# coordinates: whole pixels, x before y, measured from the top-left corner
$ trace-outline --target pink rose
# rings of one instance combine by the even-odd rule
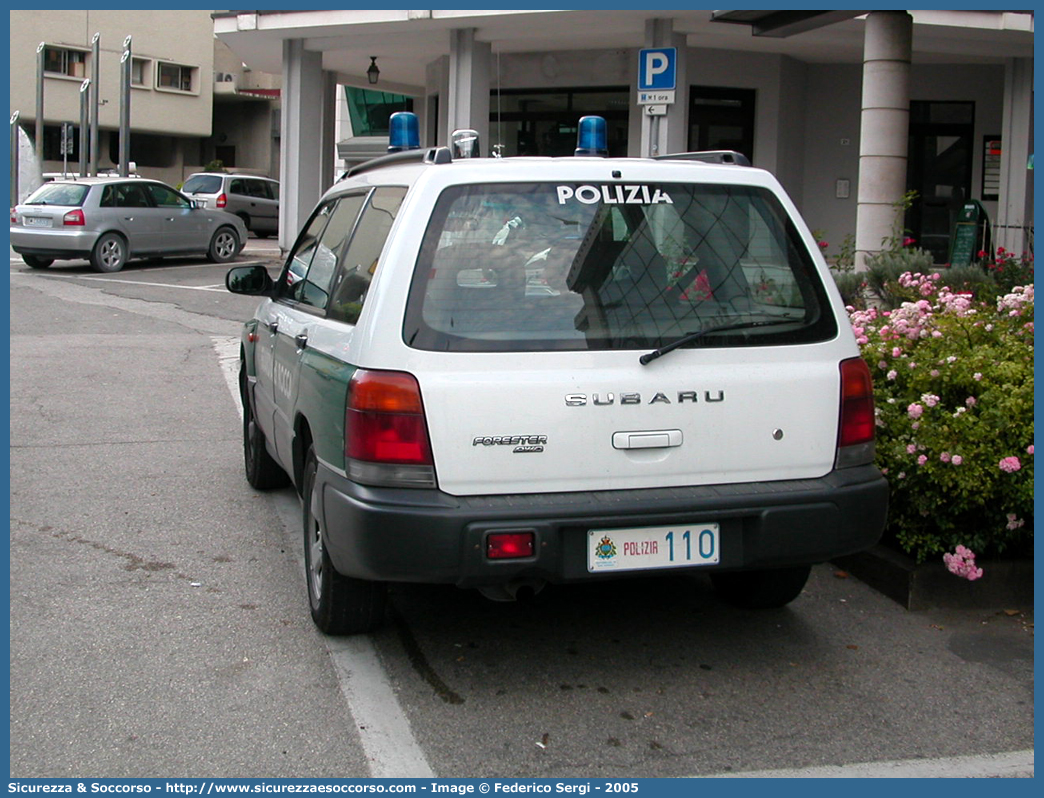
[[[1021,464],[1018,458],[1014,456],[1009,456],[1001,460],[998,465],[1001,470],[1007,473],[1013,473],[1021,469]]]

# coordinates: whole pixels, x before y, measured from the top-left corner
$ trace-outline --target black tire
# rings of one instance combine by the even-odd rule
[[[311,617],[318,628],[327,635],[350,635],[370,632],[380,626],[384,618],[387,599],[387,584],[344,576],[335,570],[327,553],[321,521],[316,515],[317,496],[315,489],[317,462],[314,450],[309,447],[303,474],[303,524],[305,571]]]
[[[219,263],[226,263],[232,261],[238,253],[240,248],[239,235],[230,227],[222,227],[215,231],[209,246],[207,255],[208,261]]]
[[[713,586],[721,598],[731,605],[745,609],[766,609],[783,607],[800,595],[810,574],[810,565],[768,570],[714,573],[710,574]]]
[[[126,263],[128,256],[128,244],[120,235],[110,232],[102,235],[97,241],[91,253],[90,260],[92,267],[99,272],[111,273],[120,271]]]
[[[245,369],[241,363],[240,376],[240,390],[243,409],[243,444],[245,472],[248,483],[257,490],[268,490],[287,486],[290,481],[286,473],[267,451],[264,433],[257,424],[246,388],[246,378]]]
[[[24,263],[32,269],[45,269],[53,264],[54,260],[38,256],[26,254],[21,256]]]

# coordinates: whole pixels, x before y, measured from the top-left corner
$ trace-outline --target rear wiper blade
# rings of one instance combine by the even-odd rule
[[[642,355],[639,359],[640,364],[646,365],[670,352],[693,342],[708,334],[719,332],[741,330],[762,327],[791,324],[799,319],[776,319],[740,322],[709,327],[689,333],[670,343],[651,352]]]

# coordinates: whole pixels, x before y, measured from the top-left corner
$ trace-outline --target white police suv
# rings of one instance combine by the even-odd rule
[[[467,158],[474,136],[461,136],[452,148],[405,149],[352,168],[318,203],[275,283],[262,266],[235,267],[226,278],[229,291],[265,297],[241,339],[246,479],[259,490],[292,481],[303,499],[303,527],[310,612],[320,629],[331,634],[366,632],[382,622],[387,582],[449,583],[506,600],[544,585],[705,570],[724,599],[744,607],[778,607],[799,596],[813,563],[869,547],[879,539],[886,516],[888,485],[873,464],[875,419],[870,377],[817,244],[775,178],[730,154],[698,153],[659,159],[605,158],[603,119],[581,119],[577,158]],[[414,116],[393,118],[393,136],[417,140]]]

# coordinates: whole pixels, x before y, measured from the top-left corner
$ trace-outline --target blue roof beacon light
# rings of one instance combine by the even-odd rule
[[[396,112],[389,117],[389,143],[388,152],[393,153],[420,148],[419,137],[419,120],[416,114],[409,112]]]
[[[574,152],[574,156],[591,156],[604,157],[608,156],[607,139],[607,127],[605,119],[599,116],[583,116],[579,121],[578,128],[577,147]]]

